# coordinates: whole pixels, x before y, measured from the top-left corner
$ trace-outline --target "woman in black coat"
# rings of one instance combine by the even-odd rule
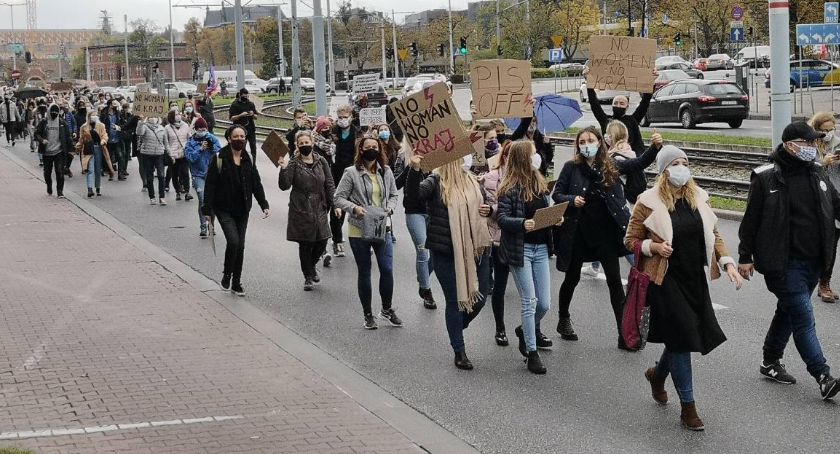
[[[287,230],[287,241],[299,242],[299,254],[304,280],[304,291],[312,291],[314,284],[321,282],[316,267],[317,263],[326,250],[327,241],[331,236],[328,218],[328,214],[332,206],[335,188],[329,164],[324,157],[313,153],[312,130],[301,130],[296,133],[295,141],[296,149],[294,158],[289,162],[286,157],[280,161],[279,186],[282,191],[291,189]],[[331,261],[331,255],[325,255],[324,266],[329,268]]]
[[[247,142],[247,133],[241,125],[233,125],[224,134],[229,144],[220,150],[216,158],[210,161],[205,183],[203,214],[208,217],[208,222],[212,222],[212,217],[217,218],[226,238],[226,245],[223,276],[221,283],[222,289],[231,291],[239,296],[246,296],[241,283],[241,276],[244,257],[244,247],[246,231],[253,198],[256,198],[266,219],[270,213],[269,208],[259,174],[248,154],[244,152]]]
[[[554,187],[552,198],[557,203],[569,202],[569,206],[565,216],[565,223],[559,228],[555,244],[557,256],[556,267],[566,275],[559,293],[559,319],[557,330],[565,340],[578,340],[577,336],[572,327],[569,310],[574,291],[580,279],[581,267],[584,262],[599,261],[603,266],[607,281],[618,334],[620,330],[624,293],[618,258],[628,254],[623,242],[630,216],[620,179],[621,175],[648,167],[656,159],[656,153],[645,153],[642,157],[618,162],[608,156],[607,147],[599,131],[594,127],[586,127],[578,133],[575,142],[575,158],[565,164]],[[627,349],[622,338],[618,335],[618,348]],[[657,135],[652,140],[661,148],[661,137]]]

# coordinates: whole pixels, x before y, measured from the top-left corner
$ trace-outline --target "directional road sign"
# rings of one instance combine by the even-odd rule
[[[730,30],[730,42],[735,43],[745,42],[745,35],[743,26],[740,27],[732,27]]]
[[[818,45],[822,44],[831,45],[840,45],[840,24],[836,23],[822,23],[818,24],[797,24],[796,31],[797,45],[801,46],[808,45]]]
[[[734,6],[732,10],[732,19],[736,21],[740,21],[743,18],[744,12],[743,8],[740,6]]]
[[[840,2],[828,2],[824,4],[824,23],[838,23],[838,12],[840,12]]]
[[[553,63],[561,63],[564,59],[564,53],[562,48],[555,48],[549,50],[549,61]]]

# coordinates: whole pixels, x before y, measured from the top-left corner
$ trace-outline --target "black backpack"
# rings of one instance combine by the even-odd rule
[[[647,180],[643,170],[632,172],[625,175],[622,183],[626,200],[632,204],[635,204],[638,197],[640,195],[647,189]],[[614,159],[626,159],[617,154],[616,154]]]

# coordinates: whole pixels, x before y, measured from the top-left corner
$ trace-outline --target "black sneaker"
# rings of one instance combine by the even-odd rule
[[[770,379],[783,384],[796,384],[796,379],[786,371],[785,366],[778,361],[769,364],[764,363],[763,361],[760,367],[760,373]]]
[[[52,196],[53,195],[53,191],[52,188],[47,188],[47,192],[48,196]]]
[[[180,193],[176,193],[176,201],[181,201],[182,199],[181,195]]]
[[[840,381],[832,377],[828,374],[822,374],[818,381],[822,398],[826,400],[832,399],[840,390]]]
[[[101,196],[101,193],[100,188],[96,188],[96,195],[97,197]]]
[[[378,328],[378,326],[373,316],[371,315],[365,315],[365,321],[363,327],[368,330],[374,330]]]
[[[200,238],[207,238],[208,236],[208,227],[204,226],[201,226],[200,229],[200,235],[199,233]]]
[[[90,188],[88,188],[87,197],[90,198],[94,196],[94,193],[92,189]]]
[[[186,194],[185,192],[184,199],[185,201],[189,201],[193,200],[194,197],[188,192]]]
[[[65,196],[61,193],[60,192],[57,196],[58,199],[65,199]]]
[[[419,289],[419,294],[423,301],[423,306],[427,309],[433,310],[437,308],[437,306],[430,289],[424,289]]]
[[[332,259],[332,255],[328,253],[326,253],[323,258],[323,265],[325,268],[329,268],[331,265]]]
[[[231,287],[231,292],[240,297],[242,297],[246,296],[246,294],[241,284],[242,283],[234,283]]]
[[[314,275],[311,277],[311,281],[315,284],[319,284],[321,281],[320,277],[318,272],[316,271]]]
[[[334,256],[337,257],[345,257],[345,252],[343,247],[343,243],[334,243],[333,247],[334,251]]]
[[[393,309],[382,309],[380,313],[379,312],[379,317],[388,321],[392,324],[391,325],[400,327],[403,326],[403,322],[397,316]]]
[[[227,275],[223,275],[223,277],[221,281],[220,280],[220,285],[223,290],[230,290],[231,282],[231,275],[225,274]]]
[[[304,291],[311,291],[314,289],[314,285],[311,279],[310,278],[306,278],[305,280],[304,287]]]
[[[536,332],[536,345],[538,349],[546,350],[553,348],[553,341],[540,332]]]

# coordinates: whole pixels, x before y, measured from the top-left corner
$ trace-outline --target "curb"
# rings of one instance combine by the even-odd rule
[[[743,220],[744,214],[743,212],[727,210],[717,209],[712,209],[719,219],[730,220],[728,221],[740,222]]]
[[[418,447],[418,452],[441,453],[479,453],[479,451],[417,410],[411,407],[383,389],[366,377],[260,310],[245,299],[233,296],[228,292],[222,291],[216,282],[160,248],[108,213],[74,192],[65,190],[66,199],[97,221],[195,288],[220,304],[247,325],[298,360],[311,370],[325,379],[358,404],[404,435]],[[0,152],[13,163],[38,180],[43,182],[43,175],[5,147],[0,147]]]

